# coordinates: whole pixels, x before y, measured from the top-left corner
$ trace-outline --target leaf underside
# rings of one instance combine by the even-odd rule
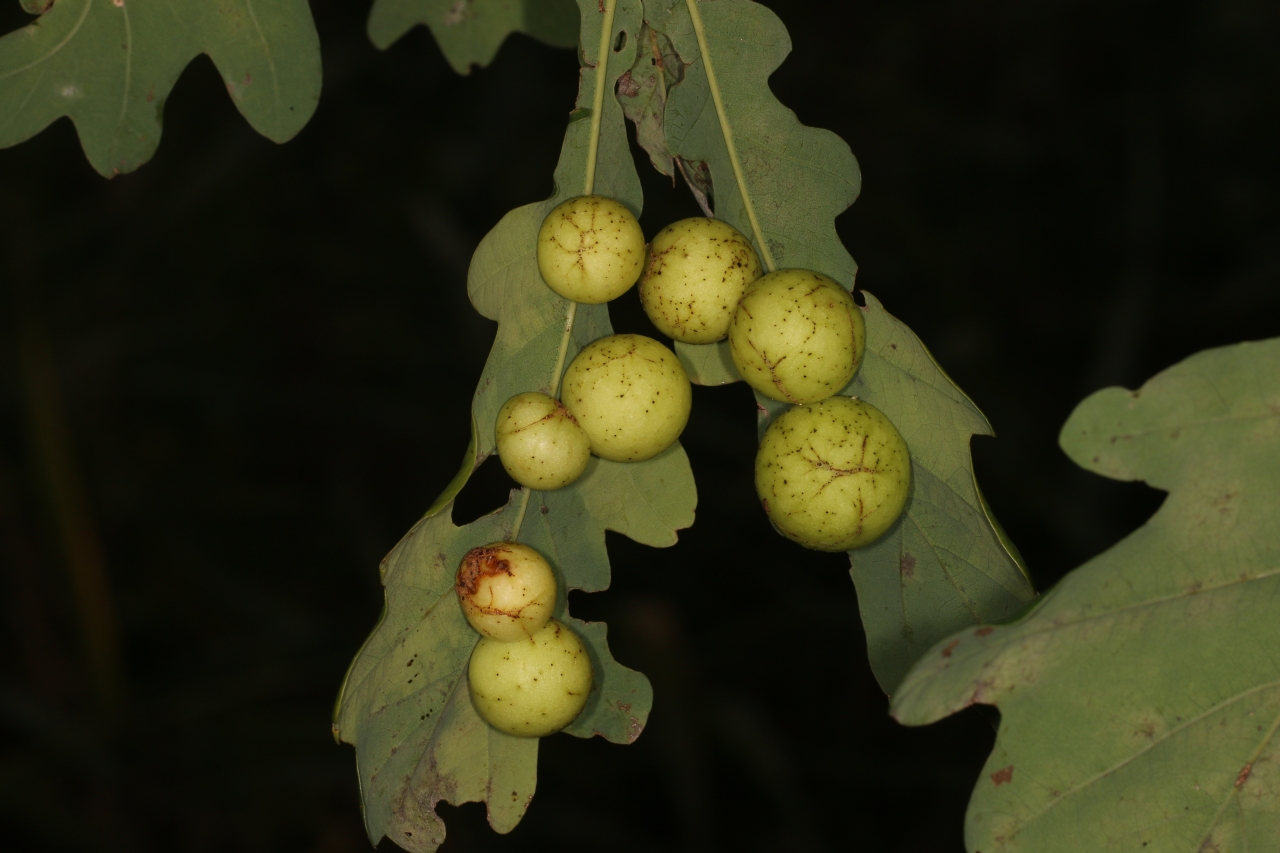
[[[686,0],[645,0],[645,28],[636,65],[628,114],[637,124],[637,137],[659,169],[670,160],[703,166],[710,175],[715,214],[750,237],[754,233],[745,201],[748,196],[776,267],[818,270],[851,288],[858,268],[835,233],[834,219],[854,202],[862,186],[858,166],[847,145],[832,132],[803,126],[770,92],[767,80],[791,50],[785,27],[769,9],[746,0],[721,0],[699,3],[708,46],[744,180],[737,181]],[[932,358],[920,340],[873,297],[866,294],[867,351],[859,372],[844,394],[858,396],[884,411],[907,440],[913,463],[913,491],[901,520],[877,542],[849,554],[873,670],[884,691],[892,693],[911,664],[939,639],[964,626],[1007,618],[1025,607],[1035,594],[1019,556],[989,515],[975,482],[969,447],[970,436],[992,434],[986,419]],[[677,344],[676,349],[694,382],[716,386],[740,379],[724,342],[710,345]],[[655,120],[649,93],[661,91],[643,76],[643,59],[667,69],[679,66],[679,81],[666,91],[661,147],[645,145]],[[757,394],[762,413],[761,429],[785,406]]]
[[[448,518],[453,499],[473,472],[493,451],[497,410],[515,392],[550,390],[571,304],[545,286],[536,266],[536,234],[543,218],[555,204],[582,191],[591,122],[569,122],[551,199],[511,211],[483,240],[472,260],[467,289],[477,310],[498,322],[497,335],[472,404],[473,438],[461,471],[429,514],[412,529],[384,562],[385,614],[351,666],[335,711],[335,734],[356,747],[367,831],[374,844],[385,835],[411,851],[434,851],[444,838],[444,826],[433,810],[437,802],[485,801],[491,825],[502,833],[514,827],[527,808],[536,783],[537,739],[505,736],[481,721],[470,703],[465,666],[478,637],[463,617],[453,589],[456,568],[467,549],[511,537],[524,495],[517,489],[505,508],[459,528]],[[692,525],[696,496],[688,459],[678,443],[653,459],[629,465],[593,458],[585,474],[571,486],[552,492],[530,492],[517,539],[544,554],[556,572],[561,592],[555,616],[572,625],[589,649],[597,679],[584,713],[565,731],[580,737],[599,735],[619,744],[633,741],[644,727],[653,699],[647,678],[617,664],[609,653],[604,625],[570,619],[565,598],[571,588],[593,592],[608,588],[610,573],[604,533],[610,529],[657,548],[675,544],[678,530]],[[595,191],[618,199],[639,214],[641,188],[628,149],[622,111],[615,99],[605,98]],[[603,18],[594,0],[583,0],[583,44],[588,63],[582,74],[578,108],[591,106],[595,82],[595,54]],[[577,306],[565,363],[587,343],[611,332],[606,306]],[[620,2],[614,29],[639,29],[638,3]],[[611,87],[631,63],[630,46],[611,59],[606,82]]]
[[[386,49],[416,25],[425,25],[430,29],[446,59],[457,73],[468,74],[473,67],[489,65],[501,45],[512,32],[522,32],[553,46],[568,48],[578,44],[579,10],[574,0],[375,0],[368,22],[368,33],[372,42],[380,49]]]
[[[984,853],[1148,850],[1199,853],[1275,849],[1280,830],[1280,574],[1280,339],[1204,351],[1154,377],[1137,391],[1108,387],[1081,402],[1062,430],[1061,446],[1081,467],[1118,480],[1141,480],[1170,494],[1145,526],[1073,572],[1017,622],[961,632],[929,651],[907,677],[893,704],[893,714],[907,725],[926,724],[976,702],[996,705],[1002,713],[997,742],[971,798],[966,825],[967,849]]]
[[[189,62],[203,52],[212,58],[236,107],[257,131],[278,143],[290,139],[305,125],[318,104],[321,80],[319,45],[307,0],[169,0],[163,4],[136,0],[59,0],[55,3],[23,3],[29,12],[44,12],[27,27],[0,37],[0,147],[12,146],[33,136],[62,116],[71,118],[91,166],[106,177],[134,170],[152,156],[160,140],[163,106],[175,82]]]

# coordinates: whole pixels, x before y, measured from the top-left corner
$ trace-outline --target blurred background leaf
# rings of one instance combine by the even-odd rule
[[[489,66],[505,39],[514,32],[525,33],[554,47],[573,48],[578,46],[579,10],[574,0],[375,0],[367,23],[369,37],[378,48],[385,49],[418,24],[429,27],[441,51],[454,70],[461,74],[469,74],[475,66]]]
[[[319,44],[306,0],[276,0],[264,4],[248,0],[171,0],[163,5],[121,0],[24,0],[24,9],[41,16],[20,30],[0,29],[0,148],[31,138],[63,115],[72,119],[88,160],[104,177],[129,172],[151,158],[159,142],[164,107],[176,80],[193,58],[206,53],[213,60],[236,107],[257,131],[278,143],[290,139],[305,125],[317,106],[321,79]]]

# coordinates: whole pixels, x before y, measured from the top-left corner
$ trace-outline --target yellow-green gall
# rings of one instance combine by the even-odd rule
[[[460,563],[455,582],[455,589],[467,620],[478,633],[497,641],[508,642],[533,636],[547,624],[556,605],[557,585],[553,570],[541,554],[529,546],[513,542],[497,542],[470,550]]]
[[[612,199],[595,195],[575,197],[558,205],[547,215],[539,231],[537,247],[537,263],[543,279],[553,291],[576,302],[596,304],[607,302],[621,295],[635,283],[641,272],[645,248],[644,235],[637,220],[625,206]]]
[[[590,438],[563,404],[548,395],[538,392],[526,392],[511,397],[499,411],[495,431],[497,451],[505,469],[519,485],[538,490],[556,490],[573,482],[583,473],[590,459]]]
[[[838,393],[853,377],[862,358],[865,342],[865,320],[848,291],[827,276],[809,270],[787,269],[765,275],[750,285],[736,308],[729,332],[730,352],[735,365],[751,387],[776,400],[800,404],[816,402]]]
[[[679,437],[688,420],[692,399],[690,381],[680,361],[670,349],[652,338],[635,334],[618,334],[596,340],[583,349],[565,371],[560,398],[590,438],[592,453],[613,461],[633,462],[651,458],[666,449]]]
[[[480,716],[496,729],[515,736],[540,737],[559,731],[575,719],[586,704],[593,684],[593,671],[588,652],[576,634],[558,620],[551,619],[542,630],[527,638],[507,643],[482,638],[471,655],[468,672],[471,699]]]
[[[638,288],[642,304],[649,318],[659,330],[675,340],[693,344],[713,343],[726,338],[733,313],[747,286],[761,275],[760,262],[749,240],[726,222],[704,217],[695,217],[678,221],[663,228],[651,242]]]
[[[837,396],[815,404],[792,408],[778,416],[765,431],[755,462],[755,486],[769,518],[783,535],[809,548],[827,551],[845,551],[868,544],[883,534],[900,516],[910,492],[911,464],[907,446],[896,428],[880,410],[860,400]]]

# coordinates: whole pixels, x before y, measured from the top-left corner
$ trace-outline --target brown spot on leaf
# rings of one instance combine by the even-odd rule
[[[630,716],[628,727],[628,744],[635,742],[643,731],[643,725],[635,716]]]
[[[991,774],[991,778],[995,786],[999,786],[1007,783],[1011,783],[1013,775],[1014,767],[1010,765]]]
[[[617,94],[621,97],[635,97],[640,94],[641,88],[638,82],[636,82],[628,70],[619,79],[617,83]]]
[[[467,0],[455,0],[451,7],[445,15],[442,22],[447,26],[455,26],[459,25],[465,20],[468,15],[468,4]]]
[[[949,658],[952,654],[953,650],[960,644],[960,640],[956,639],[943,648],[941,655],[945,658]]]
[[[908,553],[904,553],[901,558],[900,563],[900,568],[901,574],[905,577],[910,578],[914,577],[914,568],[917,562],[914,556]]]
[[[1247,781],[1251,773],[1252,767],[1252,762],[1245,764],[1235,780],[1234,787],[1239,788]]]
[[[980,638],[985,637],[992,633],[995,628],[988,626],[977,629],[975,632],[975,636]]]

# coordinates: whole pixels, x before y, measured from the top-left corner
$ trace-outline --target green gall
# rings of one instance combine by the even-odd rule
[[[747,286],[761,275],[761,266],[755,251],[745,236],[724,221],[702,217],[695,217],[678,221],[663,228],[650,244],[638,291],[645,312],[659,330],[675,340],[692,344],[706,344],[722,340],[728,335],[730,320]]]
[[[588,652],[574,631],[553,618],[534,636],[507,643],[482,638],[471,655],[468,672],[471,699],[479,715],[496,729],[514,736],[539,737],[551,734],[565,727],[581,713],[592,689],[593,671]]]
[[[645,244],[643,233],[637,220],[625,206],[615,200],[599,196],[580,196],[561,203],[548,214],[539,230],[537,246],[537,263],[543,279],[557,294],[577,302],[594,304],[607,302],[621,295],[635,283],[640,274],[643,263]]]
[[[759,447],[755,464],[755,486],[769,519],[783,535],[807,547],[827,551],[844,551],[867,545],[883,534],[899,518],[910,492],[911,464],[907,446],[898,431],[881,411],[867,403],[840,395],[812,405],[792,408],[778,416],[767,429]]]
[[[729,330],[730,353],[734,363],[745,380],[758,391],[776,400],[799,404],[817,402],[838,393],[851,381],[861,360],[865,343],[865,323],[862,313],[847,290],[826,276],[809,270],[789,269],[767,274],[750,285],[736,308]]]
[[[526,392],[511,397],[499,411],[495,430],[496,448],[503,466],[513,479],[522,486],[543,491],[559,489],[575,481],[584,471],[590,459],[590,439],[565,406],[550,396],[537,392]]]
[[[618,334],[596,340],[583,349],[564,372],[561,399],[590,438],[592,453],[613,461],[634,462],[653,457],[674,443],[685,427],[691,410],[692,394],[688,376],[679,360],[671,350],[652,338],[635,334]]]

